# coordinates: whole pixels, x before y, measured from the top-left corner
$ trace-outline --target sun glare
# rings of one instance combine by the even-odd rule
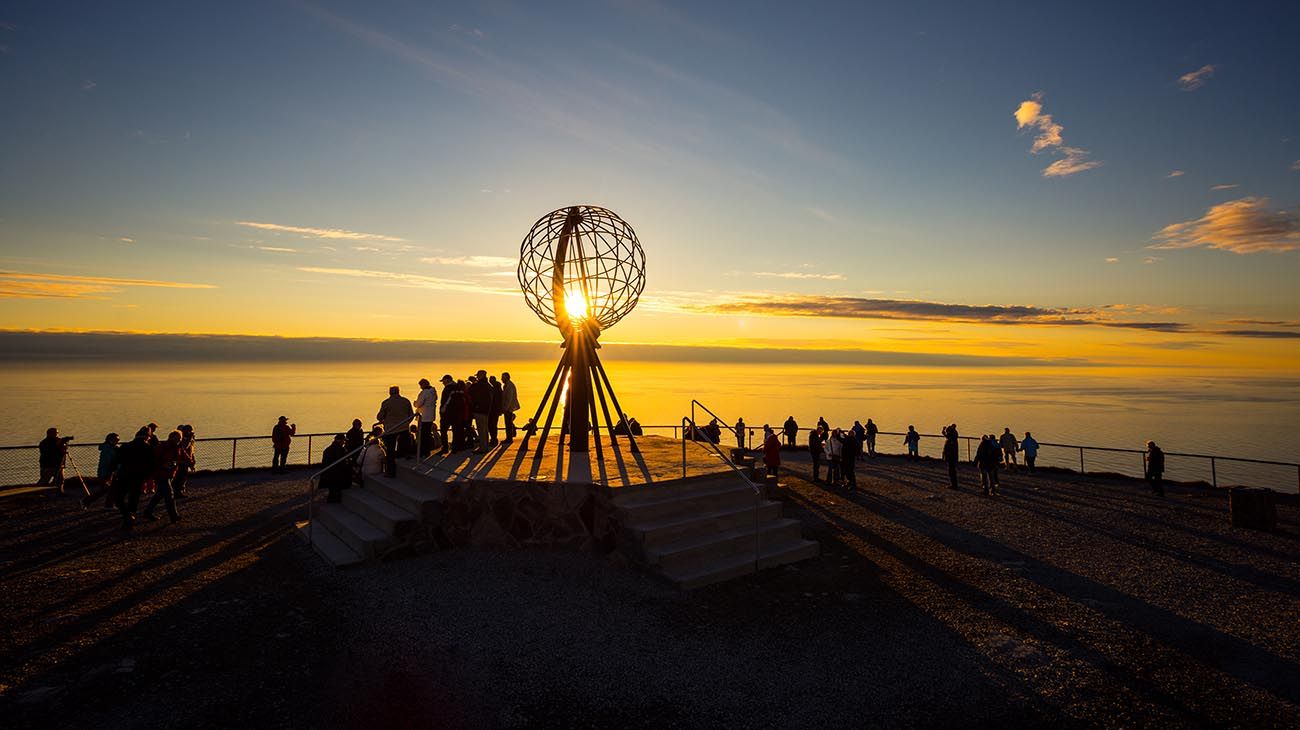
[[[580,321],[586,319],[589,315],[587,299],[580,290],[569,290],[565,296],[565,307],[570,318],[575,321]]]

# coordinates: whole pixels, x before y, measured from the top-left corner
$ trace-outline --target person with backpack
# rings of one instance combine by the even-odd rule
[[[1024,440],[1020,442],[1019,448],[1024,455],[1025,462],[1028,469],[1029,473],[1033,473],[1035,468],[1035,463],[1039,445],[1037,441],[1033,438],[1031,432],[1026,431]]]
[[[919,447],[920,435],[915,429],[913,425],[909,425],[907,434],[905,435],[904,442],[907,449],[909,461],[919,459]]]
[[[1147,441],[1146,461],[1146,477],[1154,494],[1161,497],[1165,496],[1162,479],[1165,468],[1165,454],[1153,441]]]

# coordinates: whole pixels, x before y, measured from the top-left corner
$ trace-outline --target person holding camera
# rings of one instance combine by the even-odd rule
[[[38,443],[40,475],[38,486],[45,486],[52,485],[62,490],[64,483],[64,466],[67,454],[68,444],[75,437],[71,436],[61,437],[56,427],[47,428],[47,437]]]
[[[289,452],[293,437],[296,433],[296,424],[289,424],[287,416],[280,416],[277,423],[273,428],[271,436],[273,448],[273,462],[271,470],[273,474],[285,472]]]

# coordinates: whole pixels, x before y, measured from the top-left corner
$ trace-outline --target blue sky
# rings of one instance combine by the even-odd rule
[[[42,296],[0,296],[0,327],[146,330],[398,336],[402,316],[263,320],[255,300],[277,290],[306,310],[320,312],[341,296],[358,306],[419,295],[438,307],[469,298],[494,320],[491,337],[541,337],[516,299],[473,290],[509,288],[508,264],[465,266],[465,256],[512,257],[533,219],[578,200],[612,207],[636,227],[651,265],[646,313],[619,326],[631,340],[662,341],[683,327],[697,341],[747,337],[717,315],[688,309],[739,296],[884,298],[958,304],[1098,309],[1123,305],[1126,318],[1176,320],[1204,337],[1230,319],[1300,322],[1299,272],[1300,134],[1300,7],[1293,3],[1060,5],[592,2],[574,3],[19,3],[0,12],[0,95],[11,102],[0,120],[0,268],[12,272],[207,284],[203,290],[102,282],[92,292],[67,281],[43,281]],[[853,341],[862,322],[759,315],[765,337]],[[1032,154],[1040,127],[1017,128],[1016,108],[1035,99],[1064,140]],[[1058,178],[1042,175],[1068,148],[1101,165]],[[1201,220],[1169,249],[1149,249],[1165,226]],[[157,308],[163,301],[184,302],[186,318]],[[322,238],[320,231],[347,231],[371,238]],[[194,313],[235,311],[235,323]],[[357,270],[424,279],[355,276]],[[453,327],[444,337],[478,339]],[[1179,78],[1210,67],[1189,84]]]

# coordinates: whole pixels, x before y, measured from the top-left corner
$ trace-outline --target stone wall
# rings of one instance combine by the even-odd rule
[[[475,546],[484,547],[554,547],[608,553],[618,547],[620,528],[605,488],[596,485],[488,480],[458,483],[450,489],[441,509],[440,541],[447,547]]]

